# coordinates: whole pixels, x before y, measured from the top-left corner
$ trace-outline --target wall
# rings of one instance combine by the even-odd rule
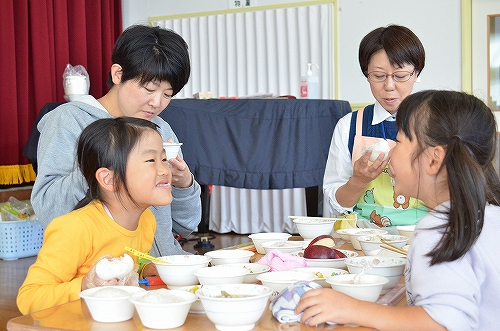
[[[352,104],[365,104],[373,101],[369,86],[361,72],[357,60],[357,54],[359,43],[364,35],[375,28],[393,23],[407,26],[418,35],[425,47],[427,56],[426,65],[421,75],[421,81],[415,85],[415,91],[432,88],[460,90],[462,81],[461,72],[461,2],[456,0],[422,0],[418,2],[411,0],[338,0],[338,49],[338,99],[348,100]],[[185,0],[181,2],[172,0],[123,0],[123,13],[124,27],[137,23],[147,23],[148,17],[225,10],[229,8],[229,0]],[[269,0],[251,0],[251,5],[262,6],[289,3],[291,1]]]

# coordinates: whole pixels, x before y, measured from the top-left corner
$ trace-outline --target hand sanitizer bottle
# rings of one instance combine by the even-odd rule
[[[302,98],[315,99],[319,99],[319,77],[313,73],[312,66],[314,65],[319,68],[318,64],[308,63],[307,68],[306,76],[301,77],[301,83],[300,90]]]

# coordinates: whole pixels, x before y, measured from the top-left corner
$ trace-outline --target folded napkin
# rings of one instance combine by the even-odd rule
[[[291,285],[290,285],[279,293],[272,301],[270,305],[270,308],[274,317],[281,323],[287,323],[300,322],[300,318],[302,313],[298,315],[294,314],[294,310],[296,307],[302,295],[308,290],[313,289],[322,288],[322,286],[314,282],[304,281],[299,281]]]
[[[266,265],[270,267],[270,271],[282,271],[291,270],[297,268],[307,267],[305,259],[301,257],[292,255],[288,253],[277,250],[272,250],[256,262],[257,263]]]

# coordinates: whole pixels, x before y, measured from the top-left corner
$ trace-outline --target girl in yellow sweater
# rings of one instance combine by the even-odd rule
[[[78,299],[81,291],[89,287],[118,284],[116,279],[105,281],[92,272],[95,265],[103,257],[111,255],[115,257],[124,256],[126,245],[147,253],[151,248],[156,228],[156,219],[148,207],[170,204],[172,200],[171,187],[171,173],[157,126],[153,122],[135,118],[119,117],[96,120],[82,131],[78,143],[78,165],[88,184],[89,188],[84,199],[76,206],[74,211],[54,219],[48,226],[44,234],[44,242],[35,263],[29,268],[27,276],[18,293],[17,304],[20,311],[26,314]],[[157,271],[152,268],[144,276],[152,275]],[[136,264],[137,258],[133,257]]]

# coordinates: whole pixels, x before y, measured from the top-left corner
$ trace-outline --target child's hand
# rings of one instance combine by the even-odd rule
[[[86,275],[82,278],[82,290],[95,287],[108,286],[125,285],[138,286],[138,281],[137,266],[135,266],[132,261],[131,271],[129,267],[125,272],[122,267],[117,265],[117,261],[121,258],[114,258],[110,255],[106,255],[94,263],[94,264]],[[113,276],[105,279],[103,275],[100,276],[97,270],[99,263],[99,268],[103,269],[103,262],[109,262],[110,268],[115,268],[120,267],[121,270]],[[105,272],[101,271],[104,275],[115,272],[112,269]],[[123,263],[128,265],[128,261]]]
[[[142,272],[142,276],[143,278],[150,277],[155,277],[159,276],[156,266],[154,263],[148,263],[148,264],[144,266],[144,270]]]
[[[350,323],[349,318],[354,313],[357,300],[332,289],[324,288],[322,289],[316,289],[305,292],[302,296],[294,312],[296,314],[304,313],[301,317],[301,322],[308,324],[313,326],[328,322],[332,322],[341,324]]]

